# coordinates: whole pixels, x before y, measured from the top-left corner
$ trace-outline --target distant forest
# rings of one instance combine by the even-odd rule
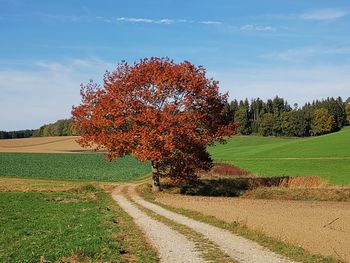
[[[227,104],[225,108],[225,115],[227,122],[240,122],[238,133],[243,135],[258,134],[265,136],[286,136],[301,137],[322,135],[340,130],[344,126],[350,124],[350,97],[344,102],[341,97],[335,98],[329,98],[321,100],[316,100],[311,103],[307,103],[301,107],[296,104],[292,106],[284,99],[276,96],[275,98],[264,101],[258,98],[252,99],[249,103],[248,99],[239,101],[234,100]]]
[[[8,139],[21,138],[25,138],[32,137],[36,130],[32,130],[26,129],[28,130],[22,130],[6,132],[7,131],[0,131],[0,139]]]
[[[28,130],[12,131],[8,132],[4,131],[0,131],[0,139],[10,139],[19,138],[36,137],[59,136],[72,136],[79,135],[79,133],[75,127],[70,119],[62,119],[64,120],[59,120],[54,123],[48,124],[46,124],[35,130]]]
[[[301,137],[322,135],[340,130],[344,126],[350,124],[350,97],[344,102],[341,97],[335,98],[329,98],[321,100],[316,100],[311,103],[307,103],[300,108],[296,103],[292,106],[284,99],[277,96],[275,98],[264,101],[258,98],[250,100],[246,99],[240,101],[234,100],[225,105],[225,120],[228,122],[239,122],[238,133],[244,135],[259,134],[265,136],[286,136]],[[35,130],[5,131],[0,131],[0,139],[55,136],[72,136],[79,135],[79,132],[70,119],[63,119],[50,124],[46,124]]]

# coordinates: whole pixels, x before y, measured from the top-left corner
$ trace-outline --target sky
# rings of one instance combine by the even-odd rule
[[[263,0],[215,0],[150,0],[144,1],[130,0],[126,1],[112,0],[97,1],[87,0],[0,0],[0,130],[12,130],[37,128],[46,123],[69,117],[72,106],[80,103],[80,84],[92,80],[101,83],[105,70],[113,71],[119,61],[125,60],[132,63],[146,57],[169,57],[178,62],[185,60],[206,67],[208,76],[220,81],[220,91],[229,93],[229,99],[273,98],[277,95],[286,98],[291,105],[333,96],[350,97],[350,0]]]

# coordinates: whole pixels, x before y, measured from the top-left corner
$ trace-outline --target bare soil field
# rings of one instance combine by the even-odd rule
[[[80,137],[76,136],[66,136],[62,137],[40,137],[17,139],[12,139],[0,140],[0,152],[16,152],[39,153],[58,153],[77,152],[86,151],[88,150],[83,148],[75,141]]]
[[[265,234],[286,242],[302,247],[310,252],[327,256],[334,256],[346,262],[350,262],[350,202],[285,201],[273,200],[255,200],[239,198],[228,198],[184,196],[169,194],[161,194],[157,197],[157,201],[174,207],[187,209],[207,215],[213,216],[229,223],[238,222],[246,226],[251,229],[257,230]]]

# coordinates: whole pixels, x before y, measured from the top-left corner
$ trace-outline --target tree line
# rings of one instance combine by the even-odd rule
[[[12,139],[21,138],[36,137],[59,136],[74,136],[79,135],[79,133],[77,129],[73,124],[71,119],[63,119],[57,121],[53,123],[43,125],[38,129],[27,130],[9,131],[10,132],[4,131],[0,131],[0,139]]]
[[[46,124],[42,126],[34,132],[33,137],[38,137],[57,136],[75,136],[80,135],[77,128],[73,124],[71,119],[63,119],[50,124]]]
[[[225,115],[228,122],[239,122],[238,132],[243,135],[258,134],[265,136],[294,136],[298,137],[322,135],[340,130],[344,126],[350,124],[350,97],[344,102],[341,97],[316,100],[311,103],[307,103],[300,107],[295,103],[292,108],[284,98],[276,96],[275,98],[264,101],[259,98],[252,99],[249,103],[248,99],[238,101],[234,100],[226,104],[225,109]]]
[[[283,98],[276,96],[275,98],[264,101],[258,98],[252,99],[249,103],[248,99],[238,101],[236,99],[225,105],[225,115],[228,122],[240,122],[238,132],[243,135],[258,134],[265,136],[293,136],[300,137],[320,135],[338,131],[344,126],[350,124],[350,96],[347,100],[343,101],[341,97],[316,100],[311,103],[307,103],[300,107],[296,104],[292,106]],[[0,131],[0,139],[8,139],[34,137],[59,136],[75,136],[80,135],[79,131],[73,124],[71,119],[63,119],[50,124],[42,125],[39,129],[11,131]]]
[[[28,130],[8,131],[10,132],[4,131],[0,131],[0,139],[10,139],[21,138],[25,138],[32,137],[34,133],[37,130],[32,130],[26,129]]]

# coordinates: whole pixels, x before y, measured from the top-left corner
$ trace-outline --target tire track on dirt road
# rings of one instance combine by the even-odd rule
[[[142,229],[146,236],[157,249],[160,257],[160,261],[166,263],[181,263],[185,262],[192,263],[200,263],[205,261],[196,250],[194,243],[190,241],[184,236],[176,232],[166,225],[153,219],[147,215],[130,202],[123,194],[123,187],[117,187],[112,194],[113,199],[131,216],[136,224]]]

